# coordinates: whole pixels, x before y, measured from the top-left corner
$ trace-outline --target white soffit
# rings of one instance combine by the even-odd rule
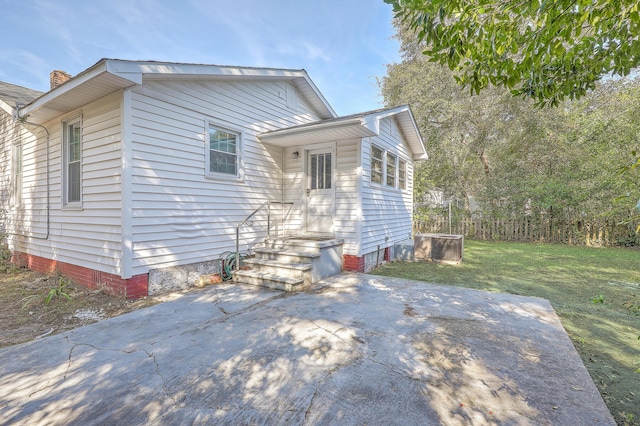
[[[318,122],[269,132],[258,135],[258,137],[262,142],[277,146],[285,147],[312,144],[333,141],[375,136],[377,134],[363,125],[360,118],[346,121],[336,120],[338,121]]]

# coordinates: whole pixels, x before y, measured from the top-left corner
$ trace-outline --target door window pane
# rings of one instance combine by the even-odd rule
[[[332,157],[331,153],[326,153],[322,154],[310,154],[310,189],[330,189],[332,186]]]

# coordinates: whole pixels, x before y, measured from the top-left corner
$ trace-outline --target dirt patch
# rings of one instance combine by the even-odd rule
[[[71,282],[59,275],[45,275],[28,270],[9,267],[0,268],[0,348],[34,340],[106,319],[156,304],[160,300],[149,297],[131,301],[108,294],[101,290],[91,290]]]

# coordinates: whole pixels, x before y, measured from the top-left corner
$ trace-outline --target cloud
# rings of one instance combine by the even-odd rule
[[[331,56],[327,50],[320,47],[307,40],[301,40],[292,42],[282,41],[277,45],[276,50],[278,54],[296,58],[301,61],[308,60],[314,61],[319,60],[327,62],[331,62]]]

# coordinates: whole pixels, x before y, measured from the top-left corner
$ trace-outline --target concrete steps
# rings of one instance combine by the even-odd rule
[[[244,263],[248,270],[241,270],[234,273],[234,281],[287,291],[294,291],[306,288],[324,278],[341,272],[343,262],[342,253],[343,239],[309,239],[302,237],[291,237],[286,239],[266,240],[263,248],[255,248],[255,257],[246,259]]]

